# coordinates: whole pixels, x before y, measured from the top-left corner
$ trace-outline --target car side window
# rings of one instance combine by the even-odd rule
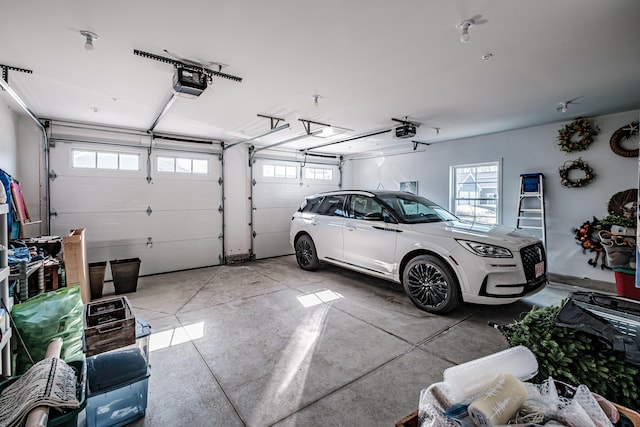
[[[316,197],[314,198],[308,198],[303,205],[299,210],[301,212],[308,212],[315,213],[323,199],[322,197]]]
[[[345,195],[333,195],[331,196],[327,196],[323,198],[322,202],[317,205],[317,209],[310,211],[319,215],[328,216],[344,216],[344,207]]]
[[[383,208],[381,204],[373,198],[365,196],[355,195],[351,197],[349,213],[349,217],[355,219],[365,219],[366,215],[374,214],[383,215]]]

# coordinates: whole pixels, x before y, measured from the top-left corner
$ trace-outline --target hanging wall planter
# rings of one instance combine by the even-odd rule
[[[631,137],[638,135],[639,123],[637,120],[628,125],[617,129],[612,135],[610,139],[610,145],[613,152],[624,157],[638,157],[639,151],[637,138],[635,140]]]

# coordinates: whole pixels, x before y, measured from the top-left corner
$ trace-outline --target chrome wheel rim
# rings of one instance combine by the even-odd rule
[[[296,246],[296,257],[299,264],[305,266],[309,266],[312,262],[314,257],[314,253],[313,248],[310,242],[305,239],[298,239]]]
[[[415,265],[408,271],[407,282],[410,294],[413,297],[423,305],[430,307],[437,307],[445,303],[448,293],[448,285],[446,279],[440,270],[431,264],[420,263]]]

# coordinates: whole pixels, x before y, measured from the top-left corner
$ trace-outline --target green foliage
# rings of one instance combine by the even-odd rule
[[[592,391],[612,401],[630,408],[638,408],[636,401],[639,397],[640,377],[640,370],[614,355],[601,352],[599,343],[589,335],[573,329],[555,326],[554,322],[560,306],[549,306],[541,309],[535,307],[520,320],[505,326],[502,330],[511,346],[522,345],[530,349],[536,357],[539,365],[538,375],[530,381],[538,383],[549,377],[574,385],[584,384]]]
[[[606,228],[610,229],[611,225],[616,225],[631,228],[636,228],[636,220],[633,218],[627,218],[615,215],[607,215],[609,216],[603,218],[603,219],[599,220],[599,224],[603,226],[607,226]]]

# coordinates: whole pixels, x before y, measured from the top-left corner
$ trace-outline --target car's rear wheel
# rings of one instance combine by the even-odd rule
[[[403,286],[406,293],[414,304],[419,308],[425,311],[433,313],[445,313],[451,311],[459,305],[460,301],[460,288],[455,274],[451,271],[450,267],[437,257],[430,255],[419,255],[410,260],[403,273]]]
[[[295,240],[295,250],[297,263],[302,269],[310,271],[317,270],[320,266],[320,262],[317,256],[316,248],[312,239],[309,235],[305,234]]]

